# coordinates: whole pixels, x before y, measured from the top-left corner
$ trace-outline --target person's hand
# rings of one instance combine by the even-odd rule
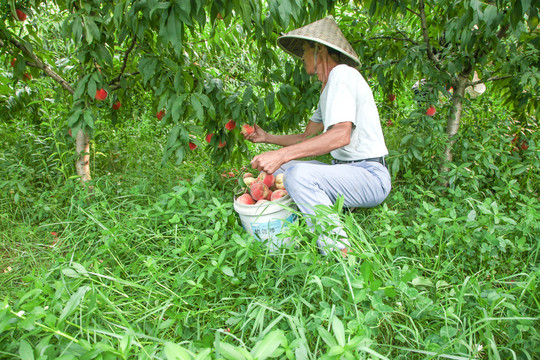
[[[260,154],[256,156],[252,159],[251,164],[252,168],[256,169],[260,172],[264,172],[268,174],[272,174],[281,167],[282,164],[286,162],[283,155],[282,149],[278,150],[270,151]]]
[[[262,143],[266,141],[266,137],[267,133],[260,127],[258,125],[254,124],[254,132],[250,134],[244,136],[245,139],[250,141],[254,143]]]

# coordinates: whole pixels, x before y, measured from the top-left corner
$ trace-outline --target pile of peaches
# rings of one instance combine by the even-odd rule
[[[240,182],[244,185],[246,192],[235,200],[239,203],[249,205],[258,205],[267,201],[274,201],[287,195],[288,194],[284,184],[284,174],[272,175],[262,172],[256,177],[250,172],[244,174]]]

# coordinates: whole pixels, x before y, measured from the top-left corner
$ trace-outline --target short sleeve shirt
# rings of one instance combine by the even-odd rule
[[[350,144],[332,151],[331,156],[338,160],[350,161],[383,156],[388,154],[377,109],[371,89],[361,74],[355,69],[342,63],[331,70],[326,86],[321,94],[318,106],[311,119],[313,122],[323,123],[325,132],[334,125],[343,122],[349,122],[353,123]]]

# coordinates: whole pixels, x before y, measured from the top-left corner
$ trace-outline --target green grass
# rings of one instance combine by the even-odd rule
[[[47,167],[49,176],[30,177],[17,170],[35,168],[40,175],[46,171],[36,166],[52,154],[62,160],[54,143],[63,137],[46,140],[43,156],[29,157],[23,146],[4,155],[5,165],[2,169],[0,293],[4,302],[0,311],[0,358],[58,358],[259,359],[271,358],[292,359],[533,359],[539,355],[539,300],[537,295],[539,212],[537,197],[526,191],[528,182],[517,182],[518,190],[473,192],[468,179],[446,190],[409,174],[400,177],[386,202],[377,208],[352,212],[338,210],[352,241],[353,254],[344,260],[335,254],[319,256],[315,242],[322,228],[308,229],[303,221],[292,224],[286,235],[298,239],[297,247],[272,253],[242,230],[231,202],[237,180],[220,176],[231,167],[215,167],[201,149],[189,155],[181,166],[160,167],[161,153],[154,146],[165,135],[146,127],[132,137],[117,129],[92,154],[94,192],[89,193],[55,167]],[[26,147],[36,148],[38,142],[28,137]],[[9,134],[9,125],[3,125],[2,134]]]

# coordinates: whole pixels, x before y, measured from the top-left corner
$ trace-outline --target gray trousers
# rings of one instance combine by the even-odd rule
[[[283,172],[285,176],[285,187],[293,200],[303,214],[315,215],[315,205],[323,205],[332,206],[340,195],[344,197],[344,206],[350,208],[360,207],[365,208],[375,207],[385,200],[391,189],[391,179],[388,169],[380,163],[374,162],[363,162],[331,165],[317,161],[299,161],[295,160],[284,164],[274,175]],[[350,246],[348,238],[339,221],[339,214],[332,214],[329,219],[333,226],[332,232],[318,238],[317,244],[321,253],[326,254],[325,249],[331,250],[337,248],[342,249]],[[313,225],[309,217],[307,217],[308,224]]]

